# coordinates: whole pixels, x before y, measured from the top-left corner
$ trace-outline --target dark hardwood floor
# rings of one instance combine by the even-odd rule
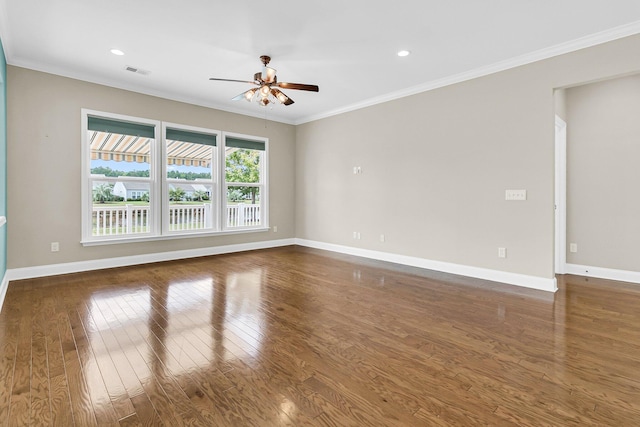
[[[553,294],[377,262],[298,247],[266,250],[12,282],[0,316],[0,425],[32,426],[184,426],[473,426],[477,425],[552,426],[640,426],[640,285],[570,276],[560,277],[558,293]]]

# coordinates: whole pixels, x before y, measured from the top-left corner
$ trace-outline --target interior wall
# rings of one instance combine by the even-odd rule
[[[640,48],[640,37],[633,36],[458,84],[298,126],[296,130],[297,160],[296,235],[300,238],[457,264],[547,278],[554,277],[554,89],[640,69],[640,56],[632,54]],[[527,189],[527,201],[505,201],[506,189]],[[498,247],[507,248],[507,258],[498,258]],[[361,166],[362,174],[353,175],[353,166]],[[353,239],[353,231],[360,232],[361,240]]]
[[[9,269],[155,253],[288,238],[295,237],[295,130],[293,126],[192,105],[108,87],[8,65],[8,203],[11,222],[8,238],[8,258],[7,265]],[[278,227],[278,233],[262,232],[85,247],[81,246],[81,154],[81,112],[82,108],[265,137],[269,138],[270,225]],[[60,242],[60,252],[50,252],[50,242]]]
[[[638,117],[640,110],[640,75],[633,75],[580,86],[567,89],[567,243],[576,243],[578,251],[574,253],[567,252],[567,263],[574,264],[640,272],[640,262],[637,249],[640,245],[640,192],[638,186],[640,182],[640,168],[637,163],[640,156],[640,121]]]
[[[7,102],[6,85],[7,77],[6,73],[7,69],[4,50],[0,39],[0,216],[7,216],[7,115],[6,110]],[[0,283],[5,276],[7,268],[7,232],[8,224],[4,226],[0,227]]]

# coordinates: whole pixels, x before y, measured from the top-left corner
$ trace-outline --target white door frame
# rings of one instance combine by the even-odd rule
[[[566,197],[567,184],[566,173],[567,168],[566,139],[566,122],[557,115],[555,117],[555,246],[554,250],[555,256],[555,274],[564,274],[566,270]]]

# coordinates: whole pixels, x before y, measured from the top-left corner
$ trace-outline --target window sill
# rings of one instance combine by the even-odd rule
[[[189,233],[181,234],[174,234],[147,236],[137,236],[101,239],[82,240],[80,243],[84,246],[96,246],[118,244],[134,243],[169,240],[217,236],[226,235],[243,234],[269,231],[271,227],[263,227],[259,228],[253,228],[230,230],[206,232]]]

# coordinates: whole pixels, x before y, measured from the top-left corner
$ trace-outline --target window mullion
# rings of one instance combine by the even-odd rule
[[[259,137],[229,133],[83,109],[82,114],[83,135],[82,140],[82,241],[88,245],[181,236],[247,229],[261,229],[268,224],[268,167],[267,163],[268,139]],[[258,167],[246,175],[239,169],[235,176],[239,182],[226,182],[227,155],[239,151],[234,164]],[[99,231],[96,227],[97,215],[94,211],[101,211],[103,226]],[[113,174],[108,170],[91,172],[93,167],[108,167],[119,174]],[[178,220],[170,218],[170,213],[175,211],[182,215]],[[236,223],[230,220],[230,210],[235,211]],[[167,178],[171,169],[185,173],[171,174],[174,178]],[[226,152],[226,136],[230,138],[229,153]],[[129,174],[136,169],[145,173]]]

